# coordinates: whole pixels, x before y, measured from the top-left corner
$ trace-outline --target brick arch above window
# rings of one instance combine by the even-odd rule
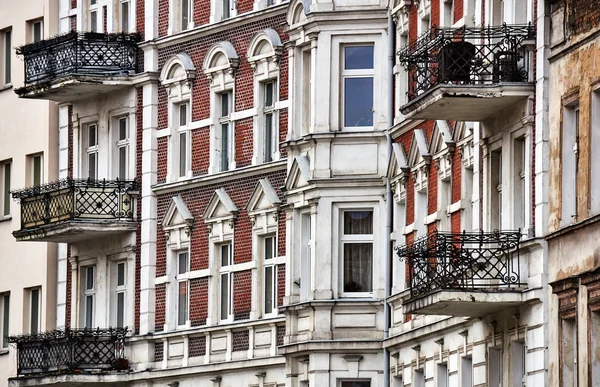
[[[247,56],[248,60],[253,68],[257,71],[257,65],[261,63],[273,63],[277,68],[283,51],[283,45],[277,32],[271,28],[267,28],[254,35],[249,44]]]
[[[203,65],[203,70],[212,84],[217,79],[227,82],[228,80],[232,80],[239,65],[239,57],[233,45],[228,41],[223,41],[213,45],[208,51],[205,57]]]
[[[173,56],[166,61],[161,71],[160,80],[163,85],[168,86],[172,84],[184,82],[188,84],[196,78],[197,71],[190,57],[185,53],[180,53]]]

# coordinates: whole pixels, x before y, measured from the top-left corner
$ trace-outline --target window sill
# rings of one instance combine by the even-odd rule
[[[13,85],[11,84],[7,84],[0,87],[0,92],[7,90],[9,90],[13,88]]]
[[[12,220],[12,216],[10,215],[5,215],[7,216],[0,217],[0,223],[3,222],[9,221]]]
[[[0,349],[0,356],[4,355],[8,355],[9,353],[9,349],[7,348],[3,349]]]

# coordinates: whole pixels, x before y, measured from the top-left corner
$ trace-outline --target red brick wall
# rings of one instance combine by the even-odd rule
[[[281,264],[283,265],[278,265],[277,278],[277,306],[282,306],[283,304],[283,298],[285,294],[285,272],[286,268],[285,264]]]
[[[143,88],[139,88],[135,91],[137,92],[136,101],[137,106],[136,113],[136,170],[136,180],[141,183],[142,167],[142,151],[143,129]],[[135,297],[135,311],[134,331],[139,334],[140,322],[140,304],[141,274],[141,252],[139,247],[141,244],[141,223],[138,222],[138,225],[136,231],[136,246],[138,246],[136,250],[135,265],[135,287],[134,291]],[[137,199],[136,203],[138,219],[141,217],[141,194]],[[140,186],[140,194],[142,190]]]
[[[239,351],[248,350],[249,348],[249,331],[245,330],[243,331],[236,331],[232,332],[232,351]]]
[[[462,18],[463,17],[464,9],[464,5],[463,0],[454,0],[454,22],[456,22]],[[481,2],[484,3],[484,1]]]
[[[210,2],[204,2],[196,0],[193,5],[194,25],[197,26],[208,24],[210,20]]]
[[[252,305],[252,271],[250,270],[234,272],[234,295],[233,300],[234,320],[244,320],[249,319],[249,317]]]
[[[169,0],[159,0],[158,6],[159,12],[158,33],[160,37],[167,35],[169,20]]]
[[[70,261],[71,253],[71,248],[70,244],[67,248],[67,274],[66,272],[67,282],[66,286],[67,288],[66,296],[65,321],[65,327],[71,327],[71,318],[72,302],[71,298],[72,278],[72,269]]]
[[[107,29],[107,21],[108,17],[107,6],[103,6],[102,13],[103,11],[103,31],[104,33],[108,32]]]
[[[432,26],[439,26],[441,25],[440,20],[440,0],[433,0],[432,2],[431,0],[430,17],[430,21]]]
[[[209,292],[208,283],[208,278],[199,278],[190,280],[190,314],[189,318],[191,322],[191,326],[194,327],[205,325],[208,314],[208,300],[206,296]]]
[[[136,4],[136,31],[140,33],[142,37],[142,41],[144,39],[145,29],[145,1],[137,1]]]
[[[159,284],[155,286],[155,331],[162,331],[165,323],[165,318],[166,296],[166,286],[163,282],[163,284]]]

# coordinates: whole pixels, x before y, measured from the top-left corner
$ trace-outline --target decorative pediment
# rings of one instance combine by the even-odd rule
[[[162,224],[163,229],[167,230],[176,228],[185,227],[192,227],[194,223],[194,219],[186,204],[180,196],[175,196],[177,197],[172,197],[171,202],[163,219]]]
[[[239,65],[239,57],[233,45],[228,41],[223,41],[213,45],[208,51],[205,57],[203,65],[203,70],[211,84],[217,80],[217,83],[226,84],[233,83],[233,78]]]
[[[467,169],[472,169],[474,160],[473,138],[472,131],[473,131],[472,124],[470,125],[466,122],[457,122],[455,129],[455,137],[457,144],[458,149],[461,155],[461,159],[463,163],[463,166]]]
[[[225,190],[222,188],[216,190],[209,202],[206,210],[203,215],[203,217],[206,223],[211,223],[228,220],[236,219],[239,212],[239,210]]]
[[[310,0],[293,0],[288,8],[287,16],[286,17],[288,25],[292,26],[293,25],[307,21],[307,16],[310,11],[310,6],[313,2]]]
[[[310,162],[307,156],[296,156],[289,171],[285,186],[288,191],[308,185],[310,178]]]
[[[438,172],[439,178],[443,181],[447,181],[450,179],[452,170],[452,156],[456,146],[454,141],[449,123],[444,120],[437,120],[432,137],[432,142],[431,149]]]
[[[406,194],[407,178],[410,173],[408,166],[407,159],[403,147],[397,143],[392,143],[392,152],[387,170],[387,175],[391,180],[392,187],[396,201],[400,203],[404,203],[406,199]]]
[[[281,201],[269,180],[265,178],[260,180],[253,191],[247,204],[246,207],[247,212],[251,215],[259,213],[272,212],[277,210],[281,204]]]
[[[415,129],[413,133],[413,138],[412,140],[408,158],[408,164],[411,168],[415,168],[421,164],[425,163],[426,164],[430,164],[431,156],[429,150],[425,133],[424,129]]]
[[[280,58],[283,53],[283,45],[277,32],[270,28],[268,28],[254,35],[250,42],[247,55],[247,59],[254,71],[260,73],[264,73],[267,78],[275,74],[271,74],[272,72],[276,72],[278,69]]]
[[[159,78],[162,84],[166,86],[176,83],[184,83],[188,86],[196,77],[197,71],[190,57],[185,53],[180,53],[173,56],[166,61],[164,65]]]

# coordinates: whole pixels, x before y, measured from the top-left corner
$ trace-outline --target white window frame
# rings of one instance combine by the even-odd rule
[[[131,31],[132,23],[132,2],[129,0],[120,0],[119,5],[120,24],[120,28],[121,32],[125,33],[129,33]],[[124,17],[124,10],[125,4],[128,11],[126,17]]]
[[[373,297],[375,286],[375,270],[374,266],[376,253],[375,248],[375,239],[377,214],[374,206],[368,207],[349,207],[341,208],[339,214],[339,222],[340,248],[339,246],[340,268],[339,272],[340,274],[340,293],[342,297]],[[344,276],[345,269],[344,264],[344,246],[347,244],[359,244],[370,243],[372,247],[371,256],[371,291],[351,292],[346,292],[344,289],[344,285],[345,281]],[[344,234],[344,218],[346,213],[350,213],[353,212],[372,212],[372,226],[373,234]]]
[[[262,276],[263,280],[261,285],[262,295],[261,303],[263,312],[263,316],[277,315],[277,307],[278,309],[277,300],[278,294],[277,290],[278,280],[278,267],[276,258],[278,257],[277,250],[277,234],[267,234],[269,235],[264,235],[260,238],[261,246],[261,258],[263,270]],[[271,279],[270,283],[271,287],[271,291],[267,293],[267,270],[271,270]],[[272,257],[267,258],[267,246],[269,239],[271,242]],[[271,302],[269,306],[267,298],[269,295],[271,298]],[[266,310],[270,307],[270,311]]]
[[[12,34],[13,30],[10,27],[0,31],[0,33],[2,40],[2,86],[5,88],[12,86],[12,58],[13,56],[12,51],[13,39]]]
[[[575,100],[564,105],[563,110],[563,114],[561,152],[561,170],[562,174],[561,183],[561,219],[560,223],[561,227],[575,223],[579,221],[577,211],[577,198],[579,146],[579,100]]]
[[[38,153],[36,154],[28,155],[27,157],[29,173],[29,185],[33,187],[39,186],[43,183],[44,179],[43,168],[43,153]],[[36,180],[36,163],[39,170],[39,174]]]
[[[191,158],[191,138],[190,121],[191,113],[190,104],[188,100],[175,104],[173,107],[175,120],[174,121],[177,128],[177,135],[175,140],[176,146],[174,161],[178,179],[186,179],[192,177]],[[185,108],[185,116],[182,121],[182,109]],[[182,155],[182,137],[185,141],[184,147]]]
[[[299,282],[300,292],[299,290],[300,301],[306,301],[310,300],[312,280],[312,268],[314,245],[314,240],[312,227],[312,214],[309,212],[300,213],[300,223],[299,225],[301,229],[300,252],[301,256],[300,267],[300,273]]]
[[[2,206],[1,205],[2,210],[0,213],[0,219],[5,218],[10,218],[11,214],[11,197],[10,192],[12,188],[12,160],[11,159],[0,162],[0,186],[1,188],[0,195]]]
[[[190,282],[191,260],[190,252],[189,249],[179,250],[174,252],[175,257],[176,277],[176,295],[175,299],[176,303],[176,323],[177,329],[184,329],[190,327],[190,294],[191,286]],[[180,288],[182,284],[186,287],[185,301],[186,309],[183,316],[185,321],[180,321],[180,300],[181,292]],[[185,255],[185,261],[186,267],[182,268],[181,265],[181,257]]]
[[[219,172],[225,172],[234,169],[232,166],[232,160],[234,144],[234,140],[233,121],[231,117],[234,104],[233,101],[233,90],[228,90],[217,94],[215,100],[217,101],[218,117],[218,126],[216,132],[217,143],[216,154],[218,161],[217,163]],[[223,99],[226,94],[227,96],[228,114],[224,114],[223,109]],[[227,141],[224,141],[223,136],[225,129],[227,134]],[[227,162],[225,162],[224,155],[225,151],[227,156]]]
[[[128,296],[128,262],[125,260],[111,261],[111,275],[114,276],[112,283],[112,292],[111,319],[111,325],[119,328],[123,328],[127,326],[128,318],[127,308]],[[119,322],[119,296],[122,295],[123,303],[122,318],[122,322]],[[123,269],[123,283],[119,284],[119,272],[121,266]]]
[[[234,321],[234,307],[233,303],[234,299],[233,290],[234,271],[233,252],[233,241],[226,241],[219,244],[215,244],[216,255],[218,258],[218,293],[217,314],[219,323],[230,323]],[[222,280],[225,276],[228,280],[227,289],[228,290],[227,303],[228,312],[226,318],[223,318],[222,301],[223,303]],[[229,256],[226,261],[227,265],[223,264],[223,246],[229,246],[228,249]]]
[[[0,294],[0,350],[8,350],[9,345],[7,337],[10,333],[10,292],[4,292]]]
[[[42,296],[41,287],[34,287],[27,290],[28,296],[28,304],[27,308],[28,312],[28,325],[29,333],[34,334],[41,332],[42,310]],[[34,305],[34,296],[37,292],[37,306]],[[34,308],[37,315],[37,317],[34,322]]]
[[[279,133],[277,124],[278,120],[278,110],[276,109],[276,105],[278,98],[277,80],[273,79],[261,83],[261,87],[260,87],[262,94],[261,103],[261,111],[263,118],[261,133],[262,140],[258,143],[262,145],[261,154],[263,163],[271,162],[278,159],[278,144],[279,146],[278,137]],[[271,85],[272,100],[269,106],[268,102],[268,85]],[[270,117],[270,128],[269,125],[269,121],[268,117]]]
[[[96,289],[97,281],[97,268],[96,264],[80,266],[79,278],[80,284],[80,293],[81,297],[80,304],[80,321],[81,327],[91,329],[95,328],[96,322],[96,303],[97,287]],[[92,270],[93,286],[88,289],[88,278],[89,270]],[[87,303],[88,298],[92,299],[91,308],[91,316],[88,316]],[[88,318],[91,322],[91,326],[87,326]]]
[[[31,36],[29,40],[32,43],[38,42],[44,39],[43,23],[43,19],[36,19],[38,20],[33,20],[29,22],[29,26],[30,30],[29,32]],[[38,36],[36,40],[36,26],[39,26],[39,38]]]
[[[345,43],[340,45],[341,50],[340,79],[341,77],[340,87],[341,91],[340,96],[340,126],[344,131],[371,130],[375,127],[375,106],[371,107],[373,125],[368,126],[345,126],[345,107],[346,103],[345,98],[345,80],[355,78],[371,78],[373,82],[373,105],[375,105],[375,87],[376,47],[373,42],[366,42],[364,43]],[[357,69],[345,70],[345,64],[346,60],[345,55],[345,47],[373,47],[373,68],[369,69]]]
[[[85,168],[84,169],[86,177],[90,178],[92,180],[98,180],[99,178],[98,174],[99,166],[99,149],[100,151],[99,142],[99,131],[100,125],[96,122],[92,122],[84,125],[84,135],[83,137],[85,149],[84,155],[85,155],[84,163]],[[90,159],[91,155],[95,155],[95,171],[93,171],[93,177],[90,168]],[[95,131],[95,139],[91,143],[90,134],[92,127]]]
[[[88,7],[88,28],[90,32],[103,32],[101,26],[103,26],[102,13],[101,8],[99,5],[99,0],[90,0]],[[95,14],[96,21],[96,25],[93,25],[93,14]]]
[[[129,161],[130,155],[130,139],[129,116],[116,117],[116,129],[114,134],[116,135],[116,147],[117,153],[115,158],[117,163],[116,177],[120,180],[127,180],[129,177],[130,165]],[[124,151],[124,160],[121,159],[121,152]],[[125,132],[123,137],[120,135],[123,128]],[[123,160],[125,164],[122,165]]]
[[[490,196],[488,208],[489,212],[489,230],[503,230],[504,225],[503,217],[504,219],[503,192],[503,186],[504,164],[505,150],[501,144],[490,151],[488,173],[488,177],[490,189]]]

